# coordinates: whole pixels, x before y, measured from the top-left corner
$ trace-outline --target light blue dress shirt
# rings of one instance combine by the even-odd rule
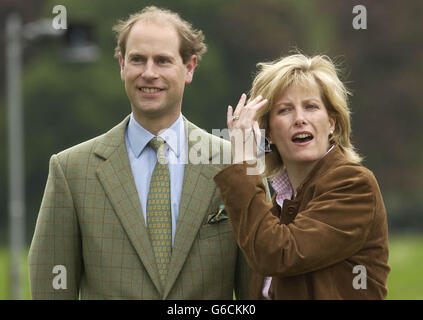
[[[140,201],[144,215],[144,220],[147,227],[147,218],[146,209],[150,182],[153,171],[157,161],[156,151],[147,145],[155,135],[145,129],[134,119],[133,114],[131,114],[125,135],[125,140],[132,171]],[[173,246],[181,196],[183,184],[184,172],[184,165],[186,157],[186,139],[184,122],[181,114],[171,127],[167,129],[158,135],[166,141],[165,152],[168,162],[170,177],[170,191],[172,223],[172,246]]]

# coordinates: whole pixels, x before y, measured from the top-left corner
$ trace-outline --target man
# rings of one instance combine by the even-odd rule
[[[148,7],[115,26],[119,39],[116,51],[126,92],[133,112],[122,122],[105,134],[52,156],[50,162],[49,175],[29,255],[29,271],[32,297],[36,299],[167,299],[233,299],[234,289],[236,298],[247,298],[249,270],[236,244],[230,223],[221,207],[222,202],[212,178],[225,166],[214,159],[231,150],[230,143],[199,129],[182,116],[181,110],[184,87],[191,82],[198,61],[206,49],[201,31],[194,30],[191,25],[174,13],[154,7]],[[196,164],[192,163],[191,158],[196,158]]]

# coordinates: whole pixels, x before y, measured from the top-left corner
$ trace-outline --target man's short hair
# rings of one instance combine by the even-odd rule
[[[180,42],[180,46],[179,51],[184,64],[186,64],[192,55],[196,55],[198,60],[200,60],[202,55],[206,52],[207,48],[204,42],[204,36],[201,30],[197,30],[187,21],[181,18],[179,14],[166,9],[158,8],[154,6],[148,6],[141,11],[130,15],[127,20],[120,20],[113,28],[117,36],[117,45],[115,48],[115,57],[118,58],[120,53],[124,59],[125,58],[127,38],[134,24],[139,21],[143,21],[155,23],[159,23],[164,21],[169,23],[174,26],[179,36]]]

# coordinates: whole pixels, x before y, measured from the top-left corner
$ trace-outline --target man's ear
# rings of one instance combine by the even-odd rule
[[[194,72],[195,68],[197,65],[197,57],[196,55],[192,55],[189,59],[187,63],[185,65],[187,71],[186,76],[185,83],[188,84],[192,82]]]
[[[120,73],[122,81],[126,80],[125,79],[124,74],[125,63],[124,58],[120,52],[119,55],[119,59],[120,69]]]

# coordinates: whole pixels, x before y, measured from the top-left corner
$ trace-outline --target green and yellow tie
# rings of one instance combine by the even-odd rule
[[[170,176],[165,154],[165,148],[160,146],[166,144],[164,140],[156,136],[149,142],[149,146],[153,148],[157,153],[158,160],[152,173],[148,198],[147,203],[147,224],[155,258],[157,265],[162,286],[164,287],[167,279],[172,247],[172,225],[170,201]]]

